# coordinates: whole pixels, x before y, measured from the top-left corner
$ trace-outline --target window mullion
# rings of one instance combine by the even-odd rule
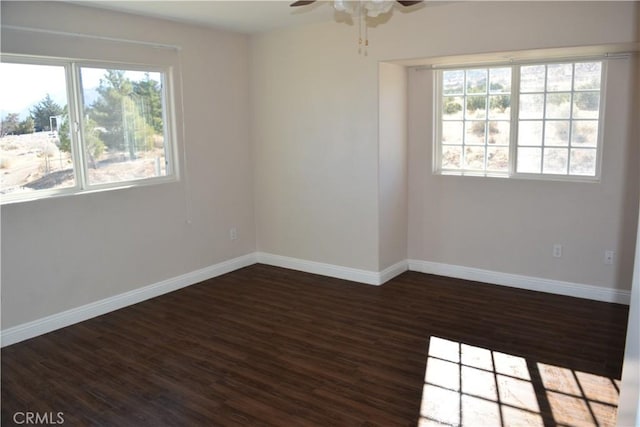
[[[86,165],[86,157],[84,147],[84,139],[82,129],[82,101],[81,84],[78,65],[72,62],[70,67],[71,73],[71,80],[69,102],[70,110],[73,110],[73,114],[70,113],[70,117],[73,117],[73,121],[70,125],[71,132],[76,154],[76,173],[78,182],[82,190],[87,189],[87,181],[86,176],[87,172]]]
[[[67,101],[69,128],[69,135],[71,146],[72,159],[76,184],[76,188],[81,190],[85,188],[84,184],[83,163],[83,156],[81,146],[80,136],[78,132],[78,105],[76,95],[76,85],[75,68],[73,63],[67,63],[65,67],[67,76]]]
[[[574,107],[575,87],[575,81],[576,65],[577,64],[573,63],[571,68],[572,72],[571,81],[571,92],[569,98],[570,105],[569,106],[569,121],[567,151],[567,175],[571,175],[571,154],[572,150],[573,128]]]
[[[488,152],[489,146],[488,142],[490,131],[489,123],[488,119],[489,118],[485,119],[485,131],[484,152],[484,161],[483,168],[485,175],[488,171]]]
[[[544,64],[544,79],[543,94],[542,117],[542,135],[541,146],[540,169],[540,174],[544,174],[544,161],[546,149],[546,141],[547,121],[547,117],[546,108],[547,104],[548,76],[548,64]]]
[[[490,78],[491,76],[489,70],[487,70],[487,78],[485,100],[485,124],[484,147],[484,161],[483,168],[485,175],[488,170],[488,152],[489,146],[490,124],[489,120],[490,110],[490,102],[489,98],[490,88]]]
[[[462,115],[463,127],[462,142],[460,158],[460,166],[463,171],[466,171],[466,157],[467,131],[466,133],[467,125],[467,111],[468,95],[467,90],[468,70],[464,70],[463,77],[462,100],[463,101],[462,108]]]
[[[509,151],[509,176],[512,176],[517,173],[517,155],[518,137],[519,115],[520,82],[520,66],[515,65],[511,67],[511,103],[510,126]]]
[[[433,155],[433,170],[442,173],[442,123],[443,97],[444,95],[441,82],[442,78],[442,71],[434,71],[434,78],[436,98],[436,111],[434,111],[433,117],[435,118],[434,123],[435,127],[433,135],[434,134],[437,142],[434,146]]]

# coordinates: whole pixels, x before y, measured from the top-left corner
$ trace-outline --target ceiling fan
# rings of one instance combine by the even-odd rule
[[[421,3],[424,0],[395,0],[401,5],[406,7]],[[303,6],[311,4],[317,1],[318,0],[297,0],[289,6],[294,7]]]
[[[334,0],[333,3],[335,9],[340,12],[345,12],[354,16],[366,16],[374,18],[382,14],[385,14],[392,9],[394,2],[393,0]],[[396,2],[405,7],[412,6],[423,2],[423,0],[396,0]],[[291,7],[305,6],[314,3],[319,0],[299,0],[290,4]]]
[[[369,44],[368,37],[368,22],[367,17],[374,18],[387,13],[393,8],[394,0],[334,0],[333,5],[336,10],[340,12],[345,12],[357,19],[359,26],[359,45],[361,48],[364,44],[365,49],[364,53],[366,56],[366,48]],[[407,7],[422,3],[424,0],[397,0],[395,1],[404,7]],[[290,4],[291,7],[296,7],[309,5],[319,0],[298,0]],[[363,27],[364,29],[364,41],[363,38]],[[358,52],[363,52],[360,48]]]

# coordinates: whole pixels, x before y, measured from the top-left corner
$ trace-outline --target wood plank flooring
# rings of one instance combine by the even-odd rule
[[[309,426],[524,425],[614,425],[628,309],[623,306],[407,272],[378,288],[264,265],[256,265],[2,349],[2,426],[8,426],[24,420],[25,412],[54,415],[62,411],[65,425],[126,426]]]

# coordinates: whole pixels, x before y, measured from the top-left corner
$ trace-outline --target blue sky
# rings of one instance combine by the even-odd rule
[[[48,92],[54,101],[62,106],[66,105],[65,72],[63,67],[5,63],[1,63],[0,68],[0,110],[3,118],[7,113],[19,113],[22,120],[29,114],[29,108],[44,98]]]

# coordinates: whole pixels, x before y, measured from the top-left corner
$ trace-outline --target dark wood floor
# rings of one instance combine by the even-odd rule
[[[620,378],[628,309],[622,306],[408,272],[377,288],[263,265],[255,265],[1,350],[2,426],[13,425],[16,412],[62,413],[66,425],[137,426],[259,425],[314,426],[463,424],[540,425],[606,425],[612,421],[606,417],[617,404],[617,396],[606,398],[604,389]],[[507,387],[509,382],[536,391],[532,402]],[[491,384],[455,377],[472,373],[491,378]],[[573,390],[559,390],[570,381],[579,380]],[[566,401],[575,403],[576,415],[568,414]],[[524,380],[517,371],[518,360],[525,364]],[[473,365],[487,354],[489,365]],[[503,363],[510,364],[509,372],[500,369]],[[451,349],[462,356],[444,354]]]

